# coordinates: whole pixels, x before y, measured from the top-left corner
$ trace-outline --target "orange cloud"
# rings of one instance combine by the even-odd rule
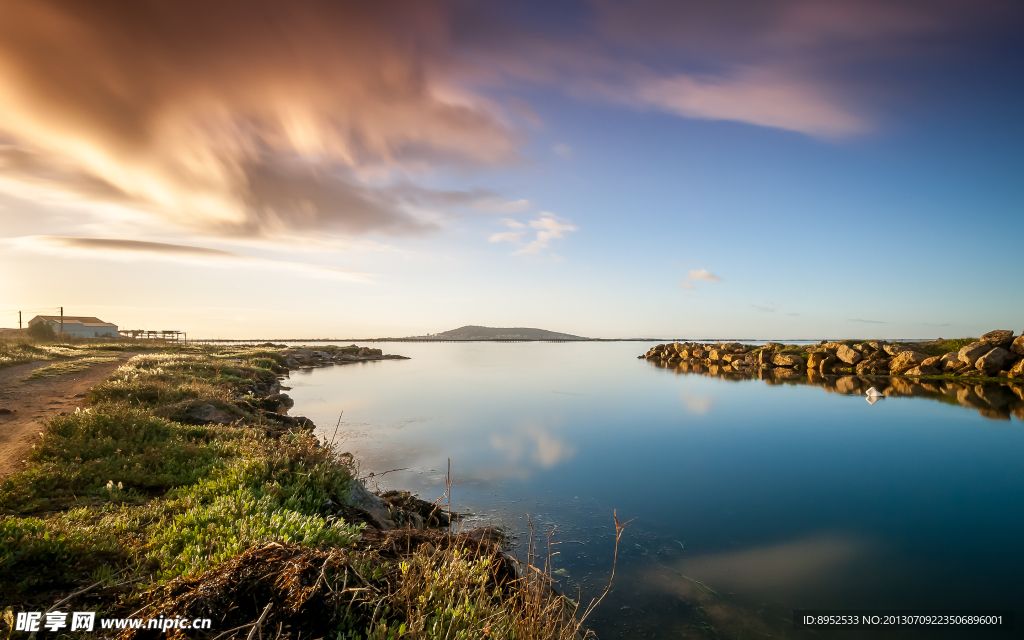
[[[396,175],[414,174],[431,163],[446,165],[502,163],[516,158],[516,137],[488,104],[450,83],[436,68],[448,45],[445,16],[440,3],[270,2],[135,2],[122,5],[9,0],[0,25],[0,133],[7,178],[49,181],[52,187],[92,198],[121,202],[183,225],[232,234],[266,235],[297,228],[401,233],[423,231],[437,225],[421,211],[445,194],[391,188]],[[516,209],[515,205],[490,202],[494,210]]]

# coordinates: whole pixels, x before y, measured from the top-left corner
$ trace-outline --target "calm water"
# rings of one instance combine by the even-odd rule
[[[398,469],[379,478],[380,488],[406,488],[431,501],[443,493],[446,462],[451,459],[454,510],[472,513],[471,526],[481,521],[506,527],[521,553],[528,537],[527,513],[542,535],[557,525],[556,575],[562,589],[586,601],[599,594],[608,578],[613,552],[613,509],[621,520],[633,519],[623,538],[613,591],[590,622],[602,639],[644,637],[891,637],[877,632],[861,636],[826,633],[802,636],[791,628],[792,610],[828,608],[1017,609],[1024,600],[1024,512],[1024,427],[1018,419],[994,421],[970,409],[915,397],[889,398],[870,406],[863,396],[828,393],[817,387],[677,374],[635,358],[650,346],[642,343],[423,343],[376,345],[413,359],[356,364],[293,373],[289,382],[296,405],[291,414],[312,417],[325,438],[356,454],[364,474]]]

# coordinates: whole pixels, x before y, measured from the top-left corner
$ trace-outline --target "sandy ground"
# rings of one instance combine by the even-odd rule
[[[34,370],[55,363],[51,361],[37,362],[0,369],[0,410],[7,409],[12,413],[0,412],[0,477],[4,477],[22,468],[32,446],[37,441],[46,421],[56,415],[73,412],[84,401],[84,392],[101,381],[136,353],[124,353],[110,353],[118,360],[93,366],[79,373],[26,381],[26,377]],[[60,360],[59,362],[69,362],[74,360]]]

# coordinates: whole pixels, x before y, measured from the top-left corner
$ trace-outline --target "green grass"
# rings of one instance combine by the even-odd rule
[[[323,554],[311,570],[322,577],[290,588],[285,597],[308,599],[319,589],[350,590],[344,600],[316,596],[317,610],[294,613],[330,620],[332,639],[478,637],[561,638],[572,637],[563,621],[564,601],[549,595],[519,597],[496,588],[490,560],[480,554],[477,542],[450,545],[436,554],[409,547],[400,570],[393,550],[377,549],[363,542],[364,529],[345,520],[354,473],[352,456],[321,446],[311,431],[290,431],[262,407],[262,398],[273,390],[285,358],[270,349],[180,346],[137,355],[87,393],[86,409],[50,419],[29,458],[27,468],[0,482],[0,597],[27,610],[44,610],[73,591],[94,584],[128,583],[116,589],[97,588],[81,606],[103,615],[122,616],[155,604],[166,593],[204,579],[256,550],[306,548]],[[206,402],[240,419],[236,425],[193,424],[190,409]],[[256,591],[282,582],[290,564],[268,570],[268,584],[229,582],[215,588]],[[25,346],[33,356],[56,358],[85,349]],[[184,592],[212,592],[210,586]],[[224,611],[236,606],[228,597]],[[476,547],[475,555],[458,549]]]

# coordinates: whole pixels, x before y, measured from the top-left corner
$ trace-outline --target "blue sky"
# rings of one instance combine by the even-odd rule
[[[205,337],[354,337],[417,335],[472,324],[539,327],[594,337],[959,337],[1004,327],[1020,332],[1024,186],[1024,49],[1019,41],[1024,13],[1015,3],[741,2],[736,3],[595,2],[516,4],[513,12],[461,2],[363,5],[313,2],[232,6],[210,16],[185,2],[172,8],[149,2],[118,13],[52,3],[10,2],[18,18],[0,30],[0,190],[0,327],[17,323],[12,311],[64,306],[66,314],[95,315],[129,328],[180,329]]]

